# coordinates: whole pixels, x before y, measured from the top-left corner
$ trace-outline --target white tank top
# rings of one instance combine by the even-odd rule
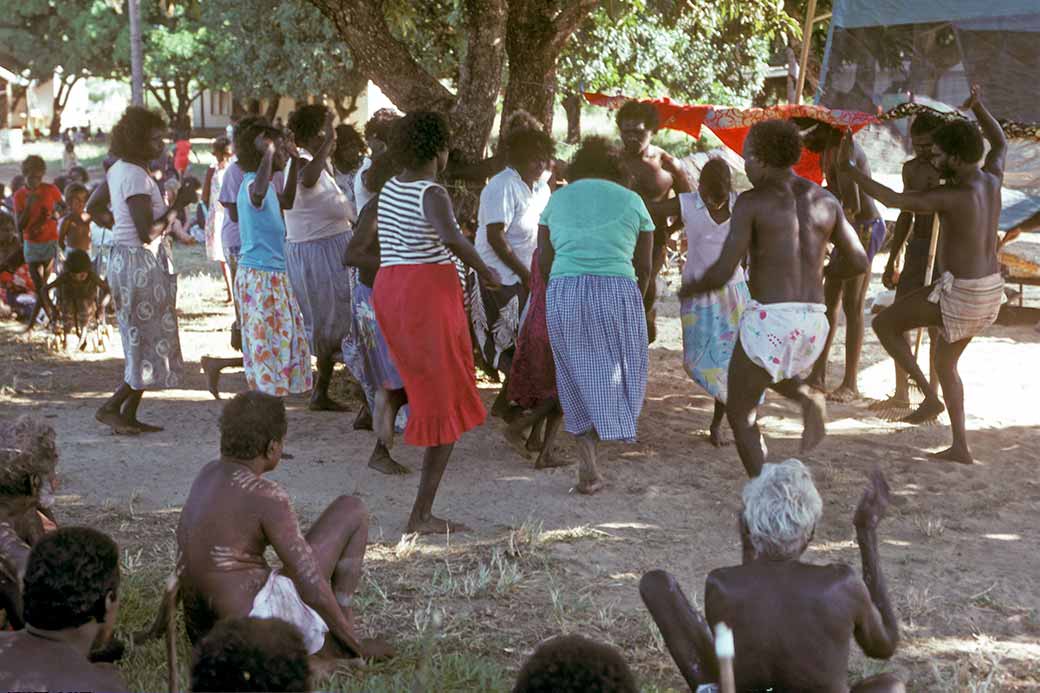
[[[683,281],[699,280],[719,258],[730,229],[730,219],[718,224],[710,215],[708,208],[696,192],[678,194],[687,242],[687,258],[682,273]],[[738,265],[732,277],[727,281],[727,285],[745,281],[744,269]],[[729,203],[731,211],[736,198],[736,194],[731,192]]]

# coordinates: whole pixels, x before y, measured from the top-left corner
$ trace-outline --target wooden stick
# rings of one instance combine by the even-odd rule
[[[814,23],[817,0],[809,0],[803,27],[803,31],[801,52],[795,99],[795,104],[801,104],[806,77],[811,40]]]
[[[735,648],[732,630],[724,623],[720,622],[716,625],[715,640],[716,655],[719,667],[719,688],[722,693],[736,693],[733,663],[735,656]]]
[[[179,576],[175,573],[168,578],[163,597],[164,605],[168,615],[166,622],[165,634],[166,646],[166,654],[168,669],[168,693],[179,693],[179,675],[177,659],[177,632],[176,607],[179,594]]]
[[[940,224],[939,213],[934,213],[933,218],[932,231],[930,241],[929,251],[925,276],[924,281],[924,286],[931,286],[940,230]],[[918,328],[916,338],[916,342],[914,350],[914,358],[917,360],[923,338],[924,328]]]

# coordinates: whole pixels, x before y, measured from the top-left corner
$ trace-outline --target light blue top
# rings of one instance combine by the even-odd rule
[[[241,243],[239,266],[274,272],[285,272],[286,268],[284,247],[286,234],[286,230],[277,193],[274,184],[269,184],[261,208],[255,208],[250,199],[250,190],[256,177],[256,172],[246,172],[238,192],[237,205]]]
[[[617,276],[636,279],[633,257],[639,232],[653,232],[654,224],[642,199],[638,194],[618,184],[602,179],[581,179],[554,192],[540,218],[540,223],[549,227],[551,241],[555,254],[550,278],[570,276]]]

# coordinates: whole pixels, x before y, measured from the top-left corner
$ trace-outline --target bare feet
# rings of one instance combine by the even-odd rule
[[[930,421],[934,419],[945,410],[943,403],[937,399],[926,398],[924,402],[913,412],[907,416],[900,419],[900,422],[917,425]]]
[[[857,388],[844,385],[827,394],[826,400],[842,403],[847,403],[863,399]]]
[[[868,410],[883,413],[893,410],[909,410],[911,405],[909,398],[905,398],[893,396],[883,400],[876,401],[869,405]]]
[[[129,422],[118,412],[103,407],[98,409],[95,415],[96,420],[110,427],[115,435],[137,435],[143,431]]]
[[[218,400],[221,400],[219,389],[219,380],[221,372],[218,366],[214,363],[210,357],[203,356],[200,361],[202,369],[206,377],[208,389],[213,397]]]
[[[504,432],[504,436],[507,442],[521,457],[528,458],[531,451],[528,448],[523,433],[512,426],[508,426]]]
[[[525,446],[526,450],[530,452],[542,452],[544,448],[544,441],[541,432],[541,426],[535,425],[527,438]]]
[[[360,409],[353,423],[353,430],[364,430],[371,431],[373,428],[373,421],[371,412],[366,403]]]
[[[971,465],[975,463],[970,451],[966,448],[951,447],[943,451],[934,453],[929,453],[928,457],[935,460],[956,462],[962,464]]]
[[[385,445],[388,450],[393,448],[394,440],[394,416],[389,402],[389,398],[386,390],[381,389],[376,393],[375,400],[375,410],[373,414],[373,426],[379,440]]]
[[[718,425],[711,426],[709,430],[709,441],[714,447],[719,448],[727,446],[730,442],[723,432],[721,421]]]
[[[825,377],[814,373],[811,373],[809,377],[804,382],[804,384],[816,391],[825,392],[826,388]]]
[[[573,463],[555,455],[548,445],[539,455],[534,465],[535,469],[545,469],[563,467]]]
[[[439,534],[465,532],[470,529],[463,524],[443,519],[431,515],[426,519],[410,519],[405,531],[408,533],[431,534]]]
[[[826,434],[825,427],[826,397],[820,392],[807,387],[806,400],[802,405],[803,419],[803,431],[801,439],[801,452],[806,453],[815,448],[824,438]]]
[[[581,481],[571,490],[583,495],[593,495],[602,489],[604,485],[602,479],[596,479]]]
[[[368,466],[375,470],[388,475],[405,475],[409,474],[413,471],[405,466],[393,460],[388,450],[380,443],[377,444],[369,460]]]
[[[504,418],[510,408],[510,404],[506,393],[505,386],[503,386],[495,400],[491,409],[491,415],[500,418]]]
[[[345,405],[336,401],[328,396],[327,392],[320,393],[316,390],[309,401],[308,409],[312,411],[325,411],[340,412],[349,411],[349,408]]]
[[[140,432],[143,433],[159,432],[164,430],[163,427],[147,424],[134,419],[127,421],[127,425],[136,429]]]

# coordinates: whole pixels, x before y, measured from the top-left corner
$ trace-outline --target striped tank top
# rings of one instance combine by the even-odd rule
[[[445,247],[433,226],[427,220],[423,211],[423,198],[427,189],[438,184],[432,181],[424,180],[409,182],[401,182],[395,176],[385,184],[379,195],[377,224],[382,267],[399,265],[434,264],[451,264],[454,260],[453,254]]]

